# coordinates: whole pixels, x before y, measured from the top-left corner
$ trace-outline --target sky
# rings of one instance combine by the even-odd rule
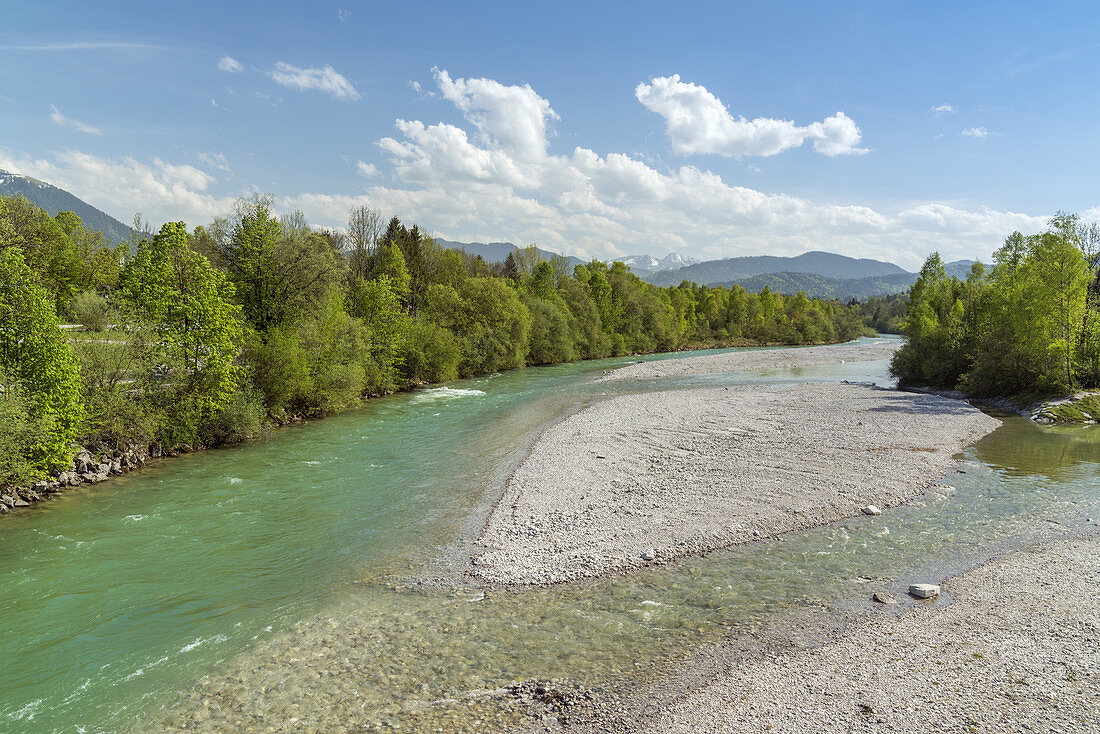
[[[192,227],[229,212],[238,197],[270,193],[280,211],[300,209],[314,225],[340,227],[353,207],[369,206],[450,240],[529,243],[586,258],[677,252],[701,259],[820,250],[890,260],[915,271],[932,250],[949,259],[988,258],[1011,231],[1036,232],[1060,209],[1100,218],[1100,11],[1090,2],[807,3],[493,3],[230,3],[0,2],[0,168],[49,181],[127,223],[139,212],[154,225],[183,219]]]

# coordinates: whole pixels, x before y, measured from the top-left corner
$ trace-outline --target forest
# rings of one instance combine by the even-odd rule
[[[300,211],[275,217],[269,197],[239,200],[232,215],[192,229],[182,222],[169,222],[154,233],[138,219],[130,242],[111,243],[68,211],[53,217],[21,197],[0,197],[0,423],[0,487],[26,482],[69,463],[75,444],[101,449],[143,446],[187,449],[231,443],[259,435],[270,425],[337,412],[369,396],[531,365],[692,348],[762,344],[808,344],[846,341],[867,332],[858,308],[837,302],[687,283],[663,288],[644,282],[622,264],[594,261],[571,268],[565,257],[542,258],[532,245],[498,264],[439,246],[421,230],[364,207],[351,212],[346,230],[312,228]]]
[[[895,356],[890,369],[902,385],[924,385],[961,390],[969,395],[1017,398],[1067,394],[1079,389],[1100,387],[1100,224],[1082,222],[1077,215],[1060,213],[1049,221],[1047,231],[1027,236],[1014,231],[994,254],[991,268],[975,263],[965,280],[946,276],[939,254],[930,255],[910,291],[902,330],[907,343]]]

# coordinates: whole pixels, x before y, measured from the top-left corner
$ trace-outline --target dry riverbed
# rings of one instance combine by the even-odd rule
[[[883,340],[869,343],[734,351],[721,353],[638,363],[614,370],[601,377],[598,381],[610,381],[628,379],[654,379],[677,376],[729,372],[742,372],[803,367],[889,359],[902,345],[901,340]]]
[[[507,483],[502,497],[490,514],[472,561],[472,574],[485,582],[504,584],[547,584],[624,571],[857,515],[870,504],[882,509],[906,502],[949,470],[959,450],[995,429],[1000,423],[964,402],[867,386],[843,384],[812,384],[779,389],[698,389],[617,396],[586,408],[548,429]],[[693,362],[706,357],[666,362]]]

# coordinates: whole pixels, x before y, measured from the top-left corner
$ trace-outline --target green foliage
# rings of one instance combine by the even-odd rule
[[[77,323],[81,324],[88,330],[94,332],[102,332],[108,324],[109,307],[106,300],[93,290],[78,293],[74,298],[70,309]]]
[[[37,471],[59,466],[66,459],[69,446],[82,430],[86,415],[80,396],[79,367],[71,349],[60,329],[51,294],[40,282],[17,246],[0,250],[0,377],[0,400],[10,400],[9,412],[17,418],[25,413],[27,421],[36,428],[32,441],[16,439],[14,445],[20,446],[27,463]]]
[[[0,433],[0,487],[12,486],[26,483],[41,475],[42,467],[36,465],[32,458],[36,452],[37,436],[50,429],[49,421],[34,415],[32,404],[21,384],[0,373],[0,380],[5,386],[5,393],[0,395],[0,425],[4,426]]]
[[[142,241],[135,256],[126,266],[121,277],[121,294],[154,329],[156,350],[162,366],[159,371],[162,392],[178,403],[183,413],[194,413],[201,416],[221,410],[229,400],[237,386],[239,368],[235,363],[242,339],[242,331],[238,316],[240,308],[232,303],[233,289],[224,274],[214,269],[206,258],[187,247],[188,236],[184,222],[166,223],[153,239]]]
[[[1013,395],[1034,392],[1064,394],[1080,386],[1097,386],[1100,341],[1097,337],[1098,302],[1089,298],[1090,284],[1097,282],[1096,263],[1085,246],[1087,230],[1074,215],[1061,214],[1051,220],[1048,231],[1027,237],[1013,232],[994,256],[994,266],[988,271],[976,263],[965,282],[946,277],[937,254],[928,259],[911,291],[903,329],[908,342],[893,359],[892,370],[902,383],[917,383],[956,388],[978,395]]]

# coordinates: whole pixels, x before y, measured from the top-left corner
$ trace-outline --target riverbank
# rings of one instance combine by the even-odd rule
[[[1070,395],[1043,398],[1037,400],[1033,397],[975,397],[958,390],[944,389],[925,386],[906,386],[899,389],[917,393],[934,395],[967,402],[973,405],[989,407],[1020,415],[1042,425],[1064,424],[1069,425],[1079,424],[1087,425],[1100,423],[1100,392],[1092,391],[1080,391]]]
[[[1056,540],[1016,550],[943,582],[943,598],[920,602],[904,597],[901,605],[878,605],[871,613],[828,633],[823,643],[809,633],[746,651],[729,646],[704,649],[673,678],[627,700],[607,701],[568,730],[673,733],[763,731],[800,733],[805,731],[868,732],[931,729],[939,731],[1095,731],[1100,717],[1100,648],[1094,643],[1100,624],[1100,535],[1094,531],[1086,535]]]
[[[616,573],[811,527],[905,503],[950,469],[957,451],[993,430],[1001,423],[963,402],[869,386],[832,383],[763,390],[700,389],[623,395],[592,405],[546,430],[509,480],[478,541],[469,574],[489,584],[549,584]],[[652,364],[667,374],[691,374],[687,370],[780,358],[787,349],[671,360]],[[848,346],[811,354],[810,359],[842,358],[858,352]],[[652,365],[642,364],[620,370],[633,374]]]
[[[71,462],[65,470],[25,486],[0,487],[0,516],[27,508],[67,491],[104,482],[143,467],[149,460],[169,458],[213,448],[222,448],[253,440],[257,436],[249,436],[235,443],[210,446],[179,445],[171,448],[158,445],[144,446],[131,442],[125,450],[76,447]],[[294,413],[281,422],[270,421],[264,424],[261,433],[339,414],[342,410],[323,415],[307,416]],[[404,392],[413,392],[431,385],[417,384],[402,390],[363,396],[344,410],[357,407],[377,398]],[[781,348],[792,351],[830,349],[837,347],[830,345],[808,347],[794,346]],[[724,345],[715,348],[737,348]],[[753,347],[749,344],[740,346]]]

